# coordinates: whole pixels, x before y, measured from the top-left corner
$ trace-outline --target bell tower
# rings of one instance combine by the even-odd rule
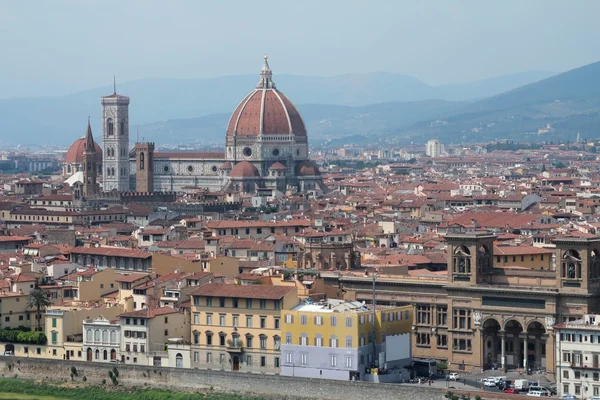
[[[130,101],[129,97],[123,96],[116,93],[116,85],[114,85],[114,91],[112,95],[101,97],[102,111],[103,147],[103,171],[104,190],[107,191],[117,190],[121,192],[126,192],[130,190],[129,140],[129,120],[128,109]]]
[[[83,156],[83,185],[82,192],[84,199],[97,194],[98,194],[97,173],[97,155],[89,118],[85,138]]]
[[[493,244],[497,236],[488,232],[476,232],[474,233],[453,233],[445,235],[445,239],[448,245],[447,249],[448,255],[448,268],[449,282],[454,285],[469,286],[475,285],[486,282],[486,275],[492,274],[493,268]]]
[[[146,193],[150,193],[154,191],[153,184],[153,172],[154,164],[153,160],[155,144],[151,142],[146,143],[135,143],[136,165],[136,192]]]

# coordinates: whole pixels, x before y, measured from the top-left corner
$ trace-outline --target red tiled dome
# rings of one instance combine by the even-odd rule
[[[251,163],[246,161],[242,161],[234,166],[231,170],[230,175],[232,177],[260,177],[260,174],[257,168]]]
[[[284,170],[287,168],[280,162],[274,162],[269,168],[269,170]]]
[[[306,129],[303,121],[297,109],[285,95],[277,90],[271,79],[272,74],[265,57],[265,64],[261,72],[261,78],[256,89],[246,96],[240,103],[232,115],[228,125],[227,136],[256,136],[260,134],[269,135],[289,135],[306,136]]]
[[[317,166],[311,161],[304,161],[299,163],[296,167],[296,175],[299,176],[319,176],[320,172]]]
[[[222,170],[231,170],[232,166],[230,161],[226,161],[226,162],[222,164],[219,168]]]
[[[85,138],[82,137],[76,140],[71,146],[67,152],[63,163],[69,164],[82,163],[83,161],[83,154],[85,146]],[[102,161],[102,150],[98,144],[94,142],[96,153],[96,161],[101,164]]]

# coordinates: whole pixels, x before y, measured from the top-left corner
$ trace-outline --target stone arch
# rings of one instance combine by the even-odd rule
[[[453,252],[453,273],[458,274],[470,274],[471,270],[471,255],[469,249],[465,246],[457,246]]]
[[[483,364],[486,369],[498,368],[502,363],[502,358],[501,356],[502,352],[501,348],[502,344],[501,329],[501,323],[496,317],[486,317],[481,324],[481,329],[482,335],[481,339],[483,342],[483,352],[482,356],[483,360]]]
[[[510,318],[505,321],[503,326],[503,330],[508,331],[506,330],[512,329],[516,330],[519,329],[523,332],[523,323],[516,318]]]

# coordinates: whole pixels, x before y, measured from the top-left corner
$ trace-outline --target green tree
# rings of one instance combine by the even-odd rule
[[[39,331],[41,330],[41,312],[47,309],[51,304],[51,302],[46,293],[40,289],[36,289],[31,291],[27,298],[27,309],[36,309],[36,330]]]

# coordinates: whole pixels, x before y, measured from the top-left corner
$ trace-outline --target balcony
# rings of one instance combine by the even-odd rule
[[[578,369],[600,369],[600,363],[598,362],[587,363],[577,362],[569,362],[568,364],[571,368]]]
[[[228,341],[227,339],[226,349],[228,352],[235,353],[242,353],[244,350],[244,342],[238,339],[231,340],[233,339],[229,339]]]

